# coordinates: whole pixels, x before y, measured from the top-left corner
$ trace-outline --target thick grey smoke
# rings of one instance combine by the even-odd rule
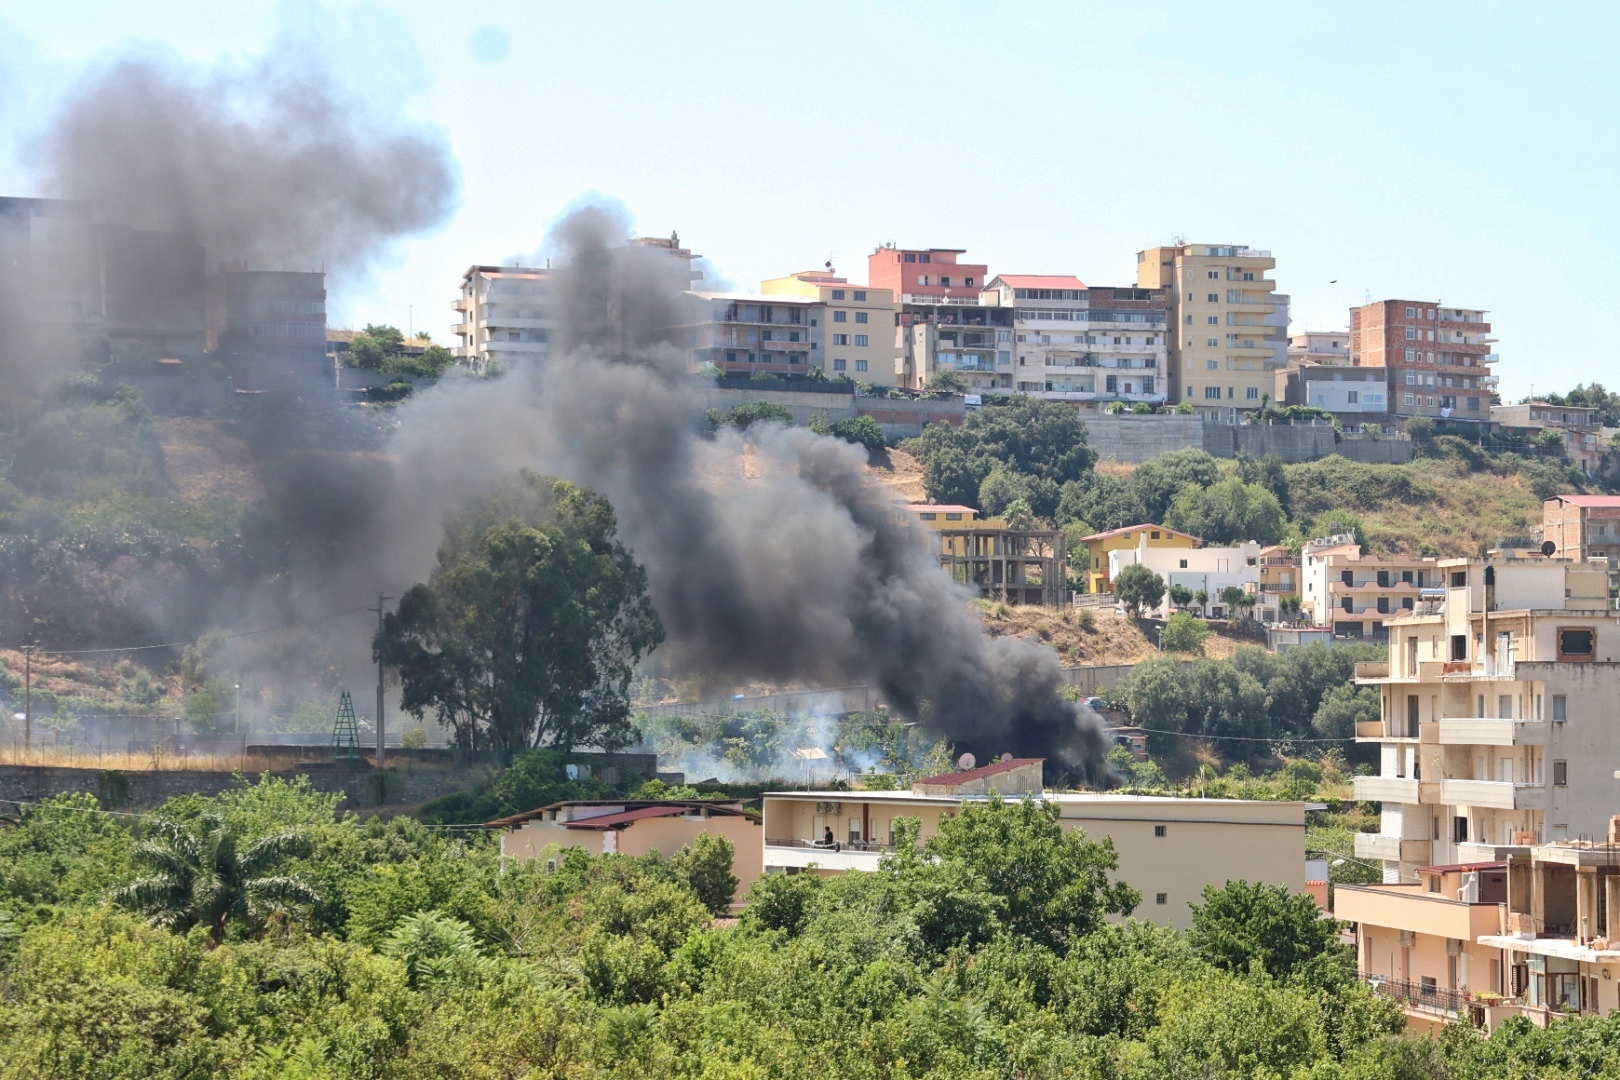
[[[516,371],[496,382],[433,396],[408,413],[397,449],[400,472],[415,484],[409,518],[393,523],[389,534],[403,540],[411,522],[438,524],[427,508],[482,487],[522,464],[604,491],[619,514],[622,534],[648,568],[655,602],[671,636],[665,647],[680,666],[742,677],[827,684],[876,683],[897,712],[922,719],[930,732],[981,752],[1042,755],[1074,780],[1106,783],[1105,740],[1094,719],[1060,697],[1061,669],[1052,651],[1022,640],[989,637],[964,603],[964,592],[939,570],[917,530],[899,523],[892,499],[862,475],[865,450],[800,429],[767,428],[700,438],[701,408],[679,339],[690,314],[680,303],[686,265],[662,252],[623,247],[627,229],[609,213],[589,209],[570,215],[553,237],[561,257],[553,282],[553,355],[540,371]],[[418,577],[426,570],[437,530],[395,549]]]
[[[142,229],[190,232],[204,243],[212,261],[247,262],[259,269],[364,269],[392,240],[440,223],[452,209],[456,187],[455,167],[441,137],[393,116],[383,116],[340,85],[332,58],[316,42],[290,42],[242,69],[193,69],[148,56],[123,56],[87,74],[66,97],[32,147],[48,190],[56,197],[92,200],[98,218]]]

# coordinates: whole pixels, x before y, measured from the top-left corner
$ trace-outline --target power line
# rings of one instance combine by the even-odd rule
[[[1323,738],[1323,737],[1310,738],[1287,736],[1254,737],[1246,736],[1205,734],[1193,732],[1182,732],[1142,727],[1135,725],[1129,725],[1135,730],[1157,734],[1188,738],[1273,743],[1350,743],[1356,741],[1356,737]]]

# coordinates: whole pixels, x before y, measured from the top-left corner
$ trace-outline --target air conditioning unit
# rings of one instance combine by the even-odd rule
[[[1415,935],[1413,931],[1407,930],[1401,930],[1399,933],[1398,943],[1399,947],[1408,948],[1413,947],[1415,943]]]

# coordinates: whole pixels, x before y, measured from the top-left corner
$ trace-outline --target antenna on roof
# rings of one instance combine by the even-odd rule
[[[958,759],[957,763],[959,768],[964,771],[973,769],[976,764],[976,757],[970,752],[964,752]]]

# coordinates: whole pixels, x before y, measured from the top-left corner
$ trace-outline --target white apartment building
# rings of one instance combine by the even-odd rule
[[[1195,594],[1202,591],[1209,595],[1209,611],[1216,618],[1230,614],[1219,597],[1223,590],[1236,586],[1261,601],[1254,614],[1264,622],[1273,622],[1278,620],[1277,593],[1261,590],[1261,544],[1249,540],[1234,546],[1184,549],[1148,546],[1146,531],[1136,548],[1118,549],[1109,552],[1109,581],[1115,580],[1126,565],[1140,564],[1159,574],[1166,584],[1166,594],[1155,614],[1165,618],[1174,610],[1169,593],[1171,586],[1180,585]]]
[[[545,361],[550,355],[550,337],[555,327],[547,310],[547,269],[515,266],[504,267],[474,265],[464,273],[459,298],[451,305],[460,318],[451,328],[459,343],[451,350],[462,364],[480,373],[494,368],[507,370],[519,364]]]
[[[953,370],[961,376],[970,394],[1012,394],[1013,311],[993,306],[944,303],[905,303],[896,332],[900,359],[899,384],[910,389],[923,389],[936,371]]]
[[[1376,557],[1363,554],[1353,534],[1342,534],[1308,541],[1301,549],[1301,613],[1317,626],[1331,627],[1337,636],[1384,640],[1387,620],[1414,611],[1424,591],[1438,588],[1443,580],[1433,557],[1392,556]]]
[[[1350,335],[1348,330],[1338,331],[1305,331],[1288,336],[1287,359],[1291,364],[1333,366],[1347,366],[1351,365]]]
[[[1486,559],[1446,559],[1437,565],[1444,588],[1409,615],[1389,621],[1389,662],[1357,665],[1357,682],[1380,689],[1382,719],[1358,726],[1357,739],[1380,746],[1379,775],[1355,778],[1355,797],[1382,804],[1380,832],[1356,837],[1356,855],[1383,862],[1385,882],[1411,881],[1419,867],[1497,860],[1526,853],[1535,843],[1604,835],[1614,802],[1616,768],[1620,768],[1620,662],[1620,615],[1609,601],[1607,565],[1494,553]]]
[[[982,295],[983,303],[1013,309],[1011,383],[1015,391],[1046,399],[1073,402],[1083,411],[1097,411],[1108,403],[1161,405],[1167,401],[1166,362],[1166,294],[1162,289],[1088,287],[1076,277],[1065,275],[999,275],[989,282]]]

